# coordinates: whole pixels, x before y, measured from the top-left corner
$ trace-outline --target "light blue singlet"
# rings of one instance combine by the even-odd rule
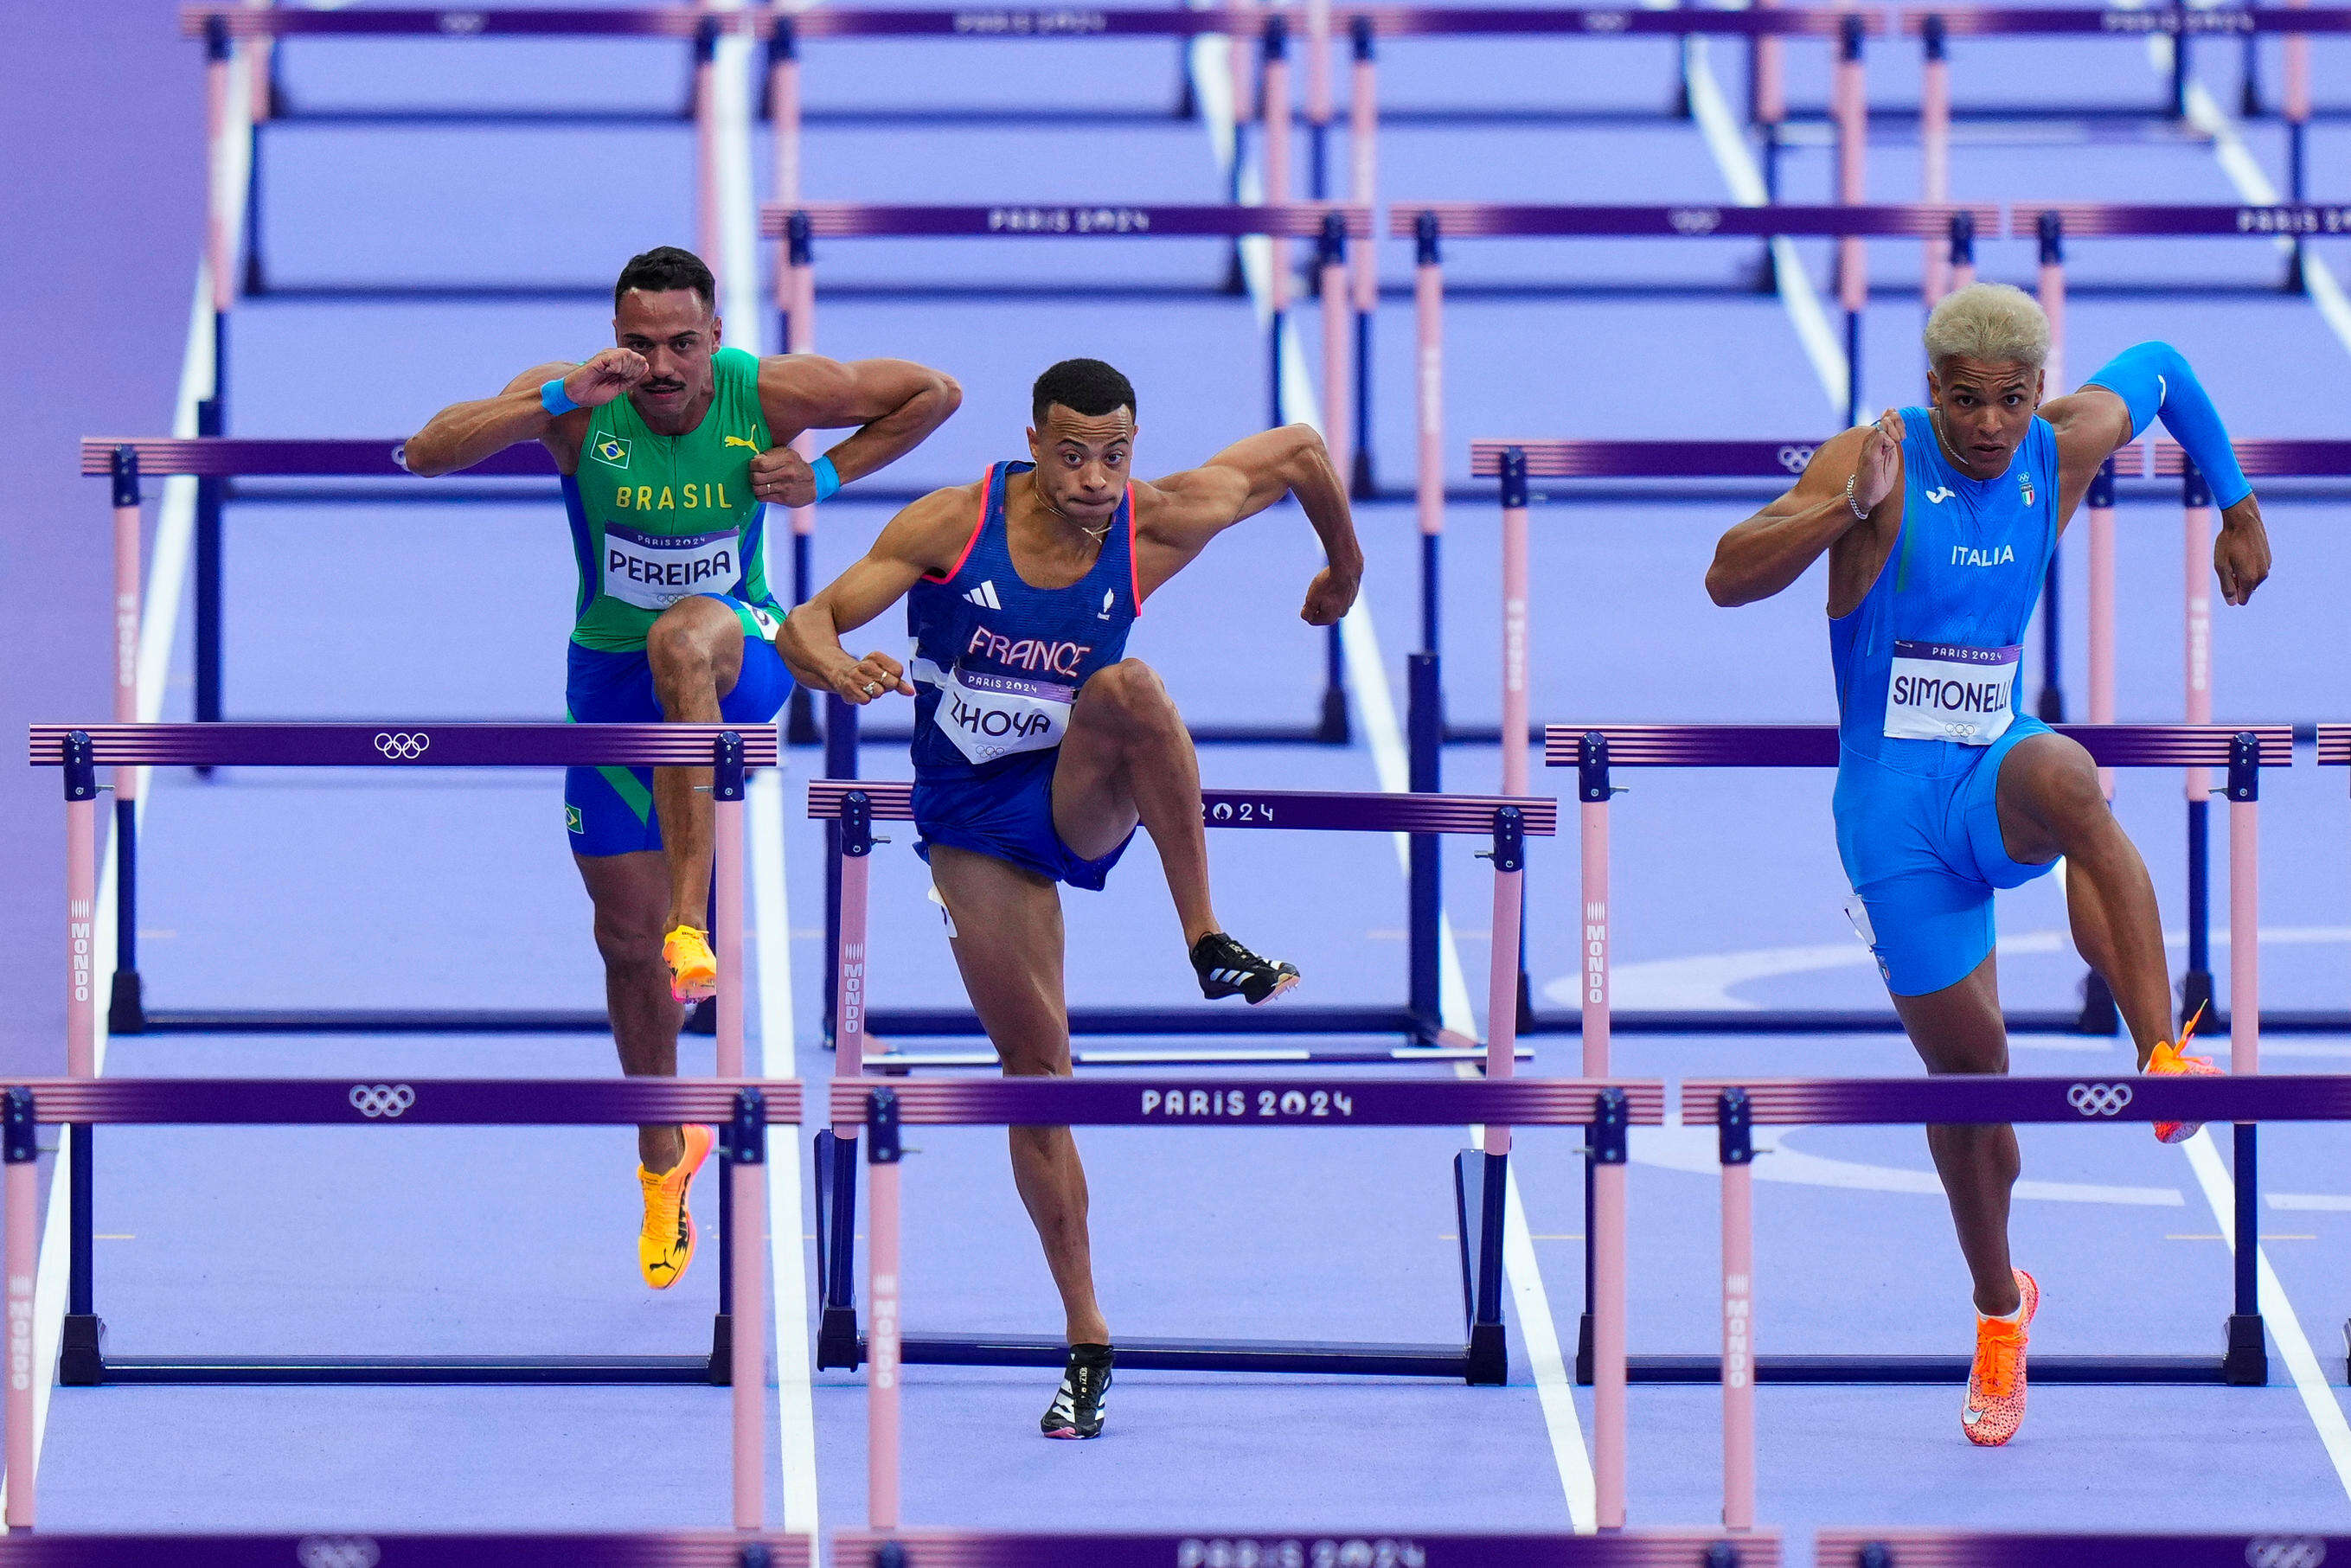
[[[1834,804],[1841,858],[1859,902],[1855,915],[1894,994],[1921,995],[1942,989],[1970,975],[1993,948],[1992,890],[2018,885],[2051,869],[2015,862],[2004,851],[1996,805],[1999,768],[2015,744],[2049,727],[2015,708],[2023,642],[2058,530],[2057,456],[2053,430],[2037,417],[2003,476],[1980,482],[1959,473],[1945,459],[1928,409],[1904,409],[1904,507],[1897,543],[1861,605],[1829,624],[1840,708],[1840,763]]]

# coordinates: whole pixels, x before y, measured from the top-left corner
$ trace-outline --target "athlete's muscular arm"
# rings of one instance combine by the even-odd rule
[[[833,692],[860,706],[888,692],[914,695],[900,661],[877,650],[858,660],[843,648],[841,636],[871,622],[903,598],[924,574],[940,576],[951,572],[971,531],[970,517],[979,502],[978,486],[968,485],[932,493],[904,509],[883,528],[865,556],[789,615],[775,643],[795,679],[807,686]]]
[[[1844,432],[1818,447],[1794,487],[1722,536],[1705,580],[1709,596],[1718,606],[1734,607],[1774,596],[1797,580],[1825,550],[1831,552],[1830,612],[1844,614],[1865,595],[1892,548],[1899,522],[1898,493],[1902,474],[1899,415],[1888,414],[1876,423]]]
[[[2133,438],[2133,415],[2124,398],[2103,385],[2086,384],[2075,393],[2047,402],[2038,413],[2053,426],[2060,456],[2061,530],[2070,520],[2101,466]],[[2241,607],[2269,574],[2273,558],[2257,497],[2250,492],[2222,511],[2222,525],[2214,546],[2214,570],[2226,602]]]
[[[770,356],[761,361],[758,383],[762,411],[772,431],[789,432],[856,426],[854,433],[825,452],[843,485],[880,470],[920,444],[960,406],[961,388],[947,374],[906,361],[882,359],[843,362],[809,354]],[[807,506],[817,498],[809,464],[787,445],[779,444],[755,458],[750,468],[753,493],[758,498],[789,507]]]
[[[1344,615],[1356,597],[1364,565],[1345,488],[1318,433],[1306,424],[1293,424],[1249,437],[1217,455],[1201,466],[1138,487],[1136,517],[1140,591],[1145,598],[1193,559],[1217,534],[1294,494],[1323,546],[1327,563],[1316,575],[1306,595],[1301,617],[1312,625],[1332,625]]]
[[[567,474],[576,465],[579,444],[588,424],[584,411],[622,395],[645,375],[645,361],[632,350],[617,347],[603,350],[584,363],[549,362],[520,373],[496,397],[455,404],[440,412],[403,444],[401,457],[410,471],[423,476],[436,476],[473,466],[510,445],[531,440],[544,441]],[[562,377],[566,395],[580,408],[560,417],[549,414],[540,393],[546,381]]]

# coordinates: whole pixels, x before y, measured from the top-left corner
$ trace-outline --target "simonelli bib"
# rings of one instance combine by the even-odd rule
[[[1061,741],[1077,692],[1094,671],[1123,659],[1128,632],[1137,612],[1131,492],[1113,515],[1093,567],[1077,582],[1057,590],[1034,587],[1020,577],[1011,556],[1005,509],[1006,486],[1011,476],[1032,469],[1029,463],[999,463],[990,468],[978,513],[958,565],[944,577],[925,576],[907,594],[908,625],[915,644],[908,673],[917,687],[913,758],[919,778],[971,773],[1008,757],[1056,747]]]
[[[1896,547],[1860,607],[1830,623],[1844,751],[1904,772],[1938,775],[1967,767],[1970,750],[1996,741],[2012,724],[2025,631],[2034,609],[2056,534],[2057,456],[2053,431],[2037,417],[2004,475],[1980,482],[1959,472],[1943,455],[1929,410],[1905,409],[1903,515]]]

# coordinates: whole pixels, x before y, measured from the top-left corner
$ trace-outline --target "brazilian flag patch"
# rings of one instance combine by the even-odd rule
[[[589,449],[591,455],[601,462],[619,469],[627,469],[630,459],[630,441],[626,438],[614,435],[606,435],[592,442]]]
[[[584,826],[580,810],[576,805],[566,804],[565,809],[565,817],[567,828],[570,833],[579,834],[584,833]]]

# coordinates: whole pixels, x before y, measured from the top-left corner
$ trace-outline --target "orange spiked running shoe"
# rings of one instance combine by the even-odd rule
[[[1973,1445],[1987,1447],[2005,1446],[2020,1428],[2026,1408],[2026,1354],[2031,1322],[2036,1312],[2040,1294],[2036,1281],[2028,1273],[2021,1270],[2013,1270],[2022,1302],[2015,1322],[1978,1315],[1976,1349],[1962,1412],[1962,1431]]]
[[[682,1003],[692,1003],[716,995],[718,965],[705,931],[682,924],[670,931],[664,941],[663,956],[671,972],[673,998]]]
[[[638,1167],[644,1205],[639,1244],[641,1270],[649,1287],[657,1290],[668,1289],[686,1270],[695,1249],[696,1229],[687,1204],[688,1189],[695,1173],[714,1148],[715,1132],[706,1125],[688,1124],[682,1127],[682,1158],[670,1170],[658,1174]]]
[[[2222,1072],[2210,1058],[2184,1054],[2205,1009],[2201,1003],[2181,1031],[2179,1042],[2158,1041],[2144,1071],[2147,1075],[2222,1076]],[[2203,1123],[2159,1122],[2153,1124],[2154,1134],[2160,1143],[2169,1145],[2184,1142],[2201,1129]]]

